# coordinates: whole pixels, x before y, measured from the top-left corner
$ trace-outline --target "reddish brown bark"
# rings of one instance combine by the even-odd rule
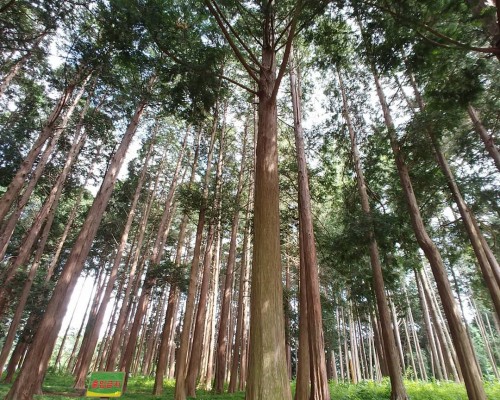
[[[73,92],[81,78],[78,76],[68,84],[65,88],[59,99],[48,118],[42,131],[30,150],[28,154],[21,164],[13,179],[0,199],[0,222],[3,221],[24,185],[25,180],[32,168],[44,145],[52,136],[55,132],[56,124],[62,111],[72,97]]]
[[[22,368],[15,382],[5,398],[9,400],[31,400],[32,396],[41,391],[41,386],[48,364],[62,321],[61,315],[65,314],[68,303],[82,269],[108,202],[110,198],[121,166],[124,160],[126,152],[137,128],[137,126],[146,106],[146,101],[142,100],[137,107],[118,148],[109,166],[100,189],[64,266],[60,277],[53,293]]]
[[[153,395],[161,395],[163,390],[163,380],[167,366],[171,337],[174,330],[174,319],[177,312],[177,307],[179,300],[180,291],[176,282],[171,282],[169,292],[165,322],[163,327],[155,376],[155,383],[153,389]],[[180,227],[176,251],[175,261],[174,262],[176,267],[179,268],[184,247],[188,220],[188,214],[184,213]],[[198,161],[201,136],[201,128],[197,135],[197,143],[191,170],[191,174],[188,187],[191,188],[195,178]]]
[[[431,267],[441,299],[461,368],[469,398],[476,400],[485,400],[486,396],[482,382],[482,377],[475,361],[475,355],[462,322],[457,304],[455,300],[442,258],[438,249],[428,234],[421,216],[418,204],[411,181],[408,168],[405,162],[396,134],[395,126],[388,107],[376,69],[372,64],[372,70],[379,98],[383,111],[385,121],[388,129],[390,141],[403,191],[408,208],[413,229],[418,243],[425,255]]]
[[[310,193],[309,188],[308,175],[302,124],[300,75],[295,64],[293,49],[290,53],[290,77],[294,118],[295,143],[298,169],[299,203],[299,211],[300,229],[302,234],[303,258],[305,273],[305,281],[307,297],[307,312],[309,351],[311,390],[310,396],[315,399],[326,400],[330,398],[326,367],[319,283],[318,269]]]
[[[179,348],[177,354],[175,379],[176,377],[175,394],[175,400],[185,400],[187,395],[186,382],[189,347],[189,340],[191,333],[191,325],[193,320],[198,276],[200,259],[202,237],[205,223],[208,193],[208,186],[212,164],[213,152],[215,141],[217,118],[217,108],[213,122],[209,149],[203,189],[203,196],[198,219],[195,242],[193,253],[187,298],[186,303],[181,336]]]
[[[223,393],[226,371],[226,357],[229,337],[227,332],[233,284],[233,274],[236,257],[236,245],[239,221],[240,209],[240,200],[243,188],[243,182],[245,163],[246,151],[247,133],[248,127],[245,126],[241,156],[241,164],[238,179],[237,191],[235,197],[235,209],[232,220],[231,231],[231,235],[224,287],[222,298],[217,346],[216,370],[215,379],[215,393]]]

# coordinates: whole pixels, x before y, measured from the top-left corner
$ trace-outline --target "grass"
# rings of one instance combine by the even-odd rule
[[[406,381],[405,384],[411,400],[467,400],[467,395],[463,386],[452,382],[424,382]],[[342,383],[336,384],[331,383],[331,400],[388,400],[390,393],[389,381],[385,380],[381,383],[371,382],[363,382],[355,385]],[[146,377],[137,377],[129,379],[128,390],[120,399],[146,400],[161,399],[173,399],[174,393],[174,381],[165,381],[164,390],[162,396],[155,396],[151,394],[154,382],[154,378]],[[51,374],[47,376],[43,387],[44,395],[34,397],[38,400],[68,400],[85,399],[85,397],[79,397],[72,389],[73,378],[68,375]],[[201,390],[197,392],[197,399],[224,400],[244,400],[244,392],[232,394],[217,395]],[[489,400],[495,400],[500,399],[500,382],[485,382],[485,388]],[[0,384],[0,398],[3,398],[9,389],[10,385]]]

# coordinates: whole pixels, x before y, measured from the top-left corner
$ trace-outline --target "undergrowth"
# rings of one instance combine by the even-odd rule
[[[438,382],[404,381],[411,400],[466,400],[467,396],[464,386],[453,382]],[[338,384],[330,383],[331,400],[388,400],[390,396],[390,385],[387,379],[379,383],[368,381],[355,384],[340,383]],[[163,394],[159,396],[151,395],[154,382],[154,378],[148,377],[136,377],[129,380],[127,392],[120,398],[132,400],[174,399],[174,381],[165,381]],[[43,387],[44,395],[34,397],[38,400],[64,400],[87,399],[78,395],[72,388],[73,379],[70,375],[51,374],[46,377]],[[244,400],[244,392],[230,394],[216,395],[210,392],[197,390],[197,399],[224,400]],[[485,389],[489,400],[500,400],[500,382],[485,382]],[[0,384],[0,398],[3,398],[11,385]]]

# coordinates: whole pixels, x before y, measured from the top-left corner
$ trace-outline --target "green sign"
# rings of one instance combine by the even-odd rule
[[[120,397],[122,394],[124,379],[124,372],[93,372],[90,377],[90,381],[87,390],[86,397],[92,397],[111,398]]]

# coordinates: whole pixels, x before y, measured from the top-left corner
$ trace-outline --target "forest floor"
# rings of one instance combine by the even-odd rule
[[[406,381],[405,384],[411,400],[467,400],[464,386],[451,382],[436,382]],[[388,400],[390,391],[389,381],[384,381],[380,383],[372,382],[364,382],[357,384],[331,384],[331,400]],[[68,375],[48,374],[43,387],[44,395],[36,396],[36,400],[68,400],[87,399],[77,395],[72,389],[73,378]],[[174,389],[174,381],[165,381],[164,392],[161,396],[155,396],[151,394],[155,378],[145,377],[137,377],[129,380],[128,391],[120,398],[125,399],[145,400],[162,399],[173,399]],[[210,392],[198,390],[196,398],[204,400],[244,400],[244,392],[230,394],[216,395]],[[485,382],[485,388],[489,400],[500,400],[500,382]],[[0,384],[0,399],[4,397],[11,385]]]

